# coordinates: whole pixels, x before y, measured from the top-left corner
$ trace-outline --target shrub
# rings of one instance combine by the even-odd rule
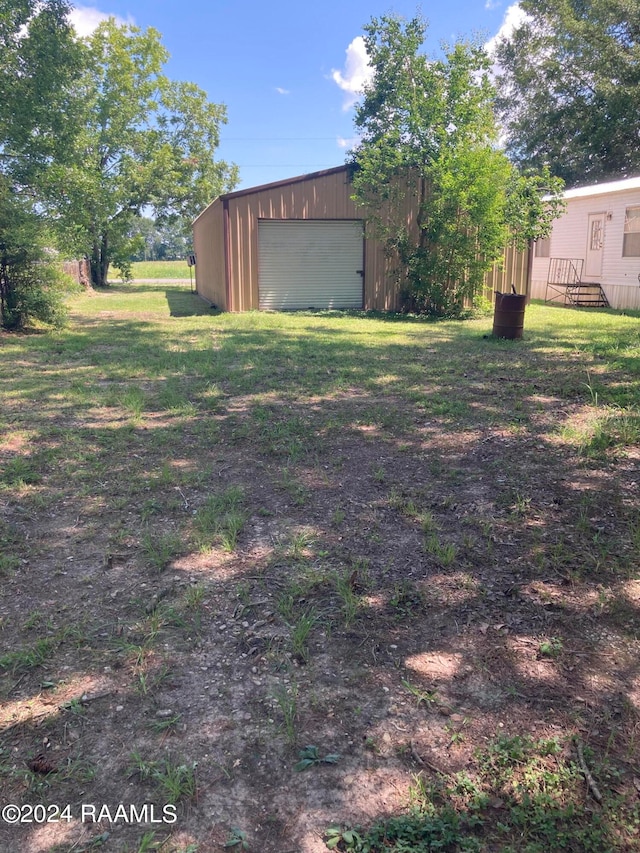
[[[57,267],[56,254],[46,248],[46,237],[40,218],[25,207],[17,196],[13,195],[6,181],[2,181],[0,175],[0,326],[9,330],[18,330],[35,321],[56,327],[62,326],[67,316],[63,298],[73,288],[73,281]]]
[[[55,327],[61,327],[65,323],[67,315],[64,298],[73,286],[72,280],[61,271],[57,270],[52,261],[43,260],[35,261],[27,258],[22,262],[13,263],[9,266],[3,263],[4,257],[0,262],[0,325],[7,330],[20,330],[34,321]]]

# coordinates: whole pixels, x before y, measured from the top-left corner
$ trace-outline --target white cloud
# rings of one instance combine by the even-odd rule
[[[347,94],[343,107],[347,111],[354,104],[368,82],[372,79],[373,71],[369,63],[363,36],[356,36],[346,49],[346,57],[344,71],[332,69],[331,78]]]
[[[336,141],[339,148],[344,149],[350,148],[354,148],[360,140],[359,137],[343,138],[345,137],[338,136]]]
[[[486,42],[484,46],[485,50],[493,63],[491,67],[490,72],[496,80],[502,75],[502,68],[495,58],[495,52],[498,45],[503,39],[510,37],[514,30],[524,23],[529,17],[517,3],[508,7],[501,26],[496,35]],[[498,144],[502,147],[504,146],[506,139],[505,133],[501,130],[498,140]]]
[[[502,24],[496,35],[486,42],[485,49],[490,56],[492,57],[498,44],[501,40],[510,36],[512,32],[524,22],[528,17],[517,3],[508,7]]]
[[[74,6],[69,13],[69,19],[77,33],[82,38],[88,36],[95,30],[100,23],[113,17],[118,25],[133,24],[133,19],[129,17],[126,21],[118,16],[103,12],[94,7],[82,6]]]
[[[281,87],[276,87],[275,90],[278,94],[283,95],[289,95],[291,91]]]
[[[501,5],[502,1],[503,0],[486,0],[485,5],[485,9],[489,10],[493,10],[497,8]]]

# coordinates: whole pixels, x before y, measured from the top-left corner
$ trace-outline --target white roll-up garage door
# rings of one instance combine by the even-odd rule
[[[322,221],[264,220],[259,222],[258,230],[259,252],[259,307],[264,310],[345,309],[363,307],[363,223],[356,221]]]

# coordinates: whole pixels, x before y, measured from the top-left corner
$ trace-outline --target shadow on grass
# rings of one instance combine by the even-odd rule
[[[167,301],[171,317],[186,317],[208,315],[212,315],[219,313],[204,301],[194,292],[182,289],[172,288],[165,291]]]

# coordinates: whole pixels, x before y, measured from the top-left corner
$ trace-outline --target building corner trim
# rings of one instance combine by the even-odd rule
[[[224,252],[225,298],[227,311],[232,311],[231,273],[230,264],[231,255],[230,246],[229,200],[223,197],[223,230]]]

